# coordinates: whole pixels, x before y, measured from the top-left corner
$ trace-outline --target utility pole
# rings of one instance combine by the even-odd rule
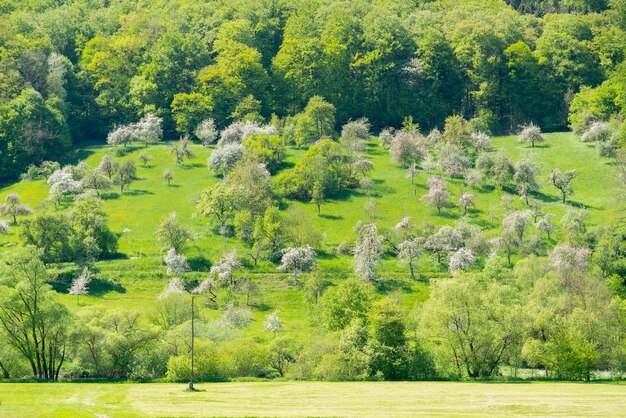
[[[195,295],[192,294],[191,303],[191,368],[190,379],[188,389],[190,391],[195,391],[194,386],[194,346],[195,334],[194,321],[195,317],[194,313],[195,301]]]

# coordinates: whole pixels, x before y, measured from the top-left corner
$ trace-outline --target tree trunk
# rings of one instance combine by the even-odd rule
[[[194,348],[195,336],[194,321],[195,317],[194,313],[195,297],[196,296],[192,295],[191,308],[191,368],[190,379],[188,387],[188,391],[194,391],[194,359]]]

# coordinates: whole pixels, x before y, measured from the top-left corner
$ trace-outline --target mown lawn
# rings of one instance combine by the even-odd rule
[[[301,382],[203,383],[197,386],[202,391],[194,393],[185,392],[183,384],[131,384],[63,383],[46,384],[28,383],[0,384],[0,417],[134,417],[157,416],[392,416],[459,416],[468,417],[491,416],[580,416],[595,417],[624,416],[626,409],[626,384],[545,383],[541,382],[508,384],[504,383],[426,382],[363,382],[353,383]]]

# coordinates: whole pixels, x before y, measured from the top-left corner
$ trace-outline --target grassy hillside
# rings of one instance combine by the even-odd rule
[[[242,257],[247,249],[234,238],[224,239],[215,233],[209,220],[194,216],[196,198],[201,191],[221,180],[207,170],[206,161],[211,149],[194,145],[196,158],[182,165],[176,165],[167,145],[135,148],[123,157],[115,157],[115,149],[99,145],[85,147],[78,152],[89,166],[96,166],[105,153],[115,159],[131,158],[137,161],[139,178],[121,196],[115,188],[104,195],[105,205],[113,231],[120,234],[120,252],[124,255],[118,259],[99,262],[97,277],[106,278],[117,285],[94,288],[94,295],[82,298],[80,306],[130,307],[149,312],[155,299],[167,281],[159,246],[154,235],[162,218],[171,212],[176,212],[179,219],[193,229],[196,239],[185,253],[191,258],[202,256],[214,262],[226,250],[237,248]],[[346,192],[337,198],[328,200],[322,207],[322,216],[317,216],[315,207],[308,202],[286,201],[280,206],[283,211],[298,209],[300,217],[324,234],[320,263],[321,271],[327,272],[332,281],[351,274],[350,256],[335,254],[338,244],[355,238],[352,229],[357,221],[369,219],[364,207],[370,197],[376,202],[376,220],[381,228],[394,226],[403,216],[411,216],[420,224],[427,222],[437,225],[452,224],[461,217],[461,208],[447,208],[440,216],[419,199],[426,193],[427,173],[420,173],[412,186],[402,166],[391,163],[388,150],[371,141],[364,156],[374,162],[375,169],[371,175],[375,185],[369,197],[361,191]],[[582,143],[573,133],[548,134],[546,144],[536,148],[516,143],[514,137],[494,137],[494,148],[505,150],[512,161],[525,157],[533,157],[543,169],[539,177],[542,190],[532,198],[539,200],[546,212],[555,214],[557,222],[568,207],[561,203],[556,189],[549,184],[547,177],[552,168],[577,169],[578,175],[573,182],[574,193],[569,204],[588,208],[591,217],[589,223],[592,227],[618,215],[622,207],[621,197],[613,193],[617,188],[616,170],[607,159],[600,158],[594,145]],[[288,331],[304,332],[308,328],[301,290],[288,285],[284,275],[276,274],[276,265],[263,261],[258,268],[245,270],[261,287],[260,295],[253,300],[256,319],[262,319],[270,310],[279,309]],[[389,256],[383,261],[382,278],[395,278],[380,286],[380,292],[397,294],[408,308],[428,297],[427,279],[438,272],[438,266],[427,256],[421,257],[419,271],[421,281],[409,281],[406,269],[398,265],[396,258]],[[502,198],[513,190],[496,191],[488,186],[472,191],[476,196],[476,207],[469,213],[469,221],[485,230],[487,235],[494,234],[503,213]],[[25,203],[34,208],[41,207],[48,195],[45,181],[27,181],[4,186],[0,190],[0,200],[8,193],[19,193]],[[465,186],[460,179],[447,182],[455,203]],[[303,150],[289,148],[287,166],[294,164],[304,154]],[[13,228],[9,236],[0,236],[0,243],[5,246],[18,241],[17,228]],[[174,179],[170,186],[160,177],[166,168],[173,169]],[[144,152],[153,158],[147,167],[141,167],[136,158]],[[251,327],[251,332],[257,334],[262,332],[262,321],[256,320]],[[526,205],[514,194],[510,194],[514,206],[521,209]],[[64,299],[72,309],[79,309],[74,298],[64,294]],[[210,318],[219,314],[208,310],[204,313]]]
[[[0,393],[13,395],[9,397],[0,395],[0,416],[84,417],[101,416],[115,417],[180,416],[321,416],[461,416],[469,417],[502,416],[617,416],[622,414],[626,404],[626,385],[617,384],[530,383],[522,384],[423,382],[402,383],[394,382],[327,383],[315,382],[265,382],[261,383],[219,383],[199,385],[201,392],[195,393],[184,392],[181,385],[169,384],[82,384],[78,383],[44,384],[0,384]]]

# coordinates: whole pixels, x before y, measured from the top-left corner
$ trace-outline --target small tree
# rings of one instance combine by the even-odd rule
[[[182,164],[186,158],[191,159],[195,157],[195,153],[190,149],[191,142],[187,136],[183,136],[176,144],[171,147],[170,153],[175,156],[176,164]]]
[[[518,136],[518,142],[522,143],[526,143],[530,142],[533,148],[535,147],[535,143],[540,142],[544,142],[545,139],[541,132],[540,128],[532,123],[530,123],[522,128],[522,129]]]
[[[95,169],[86,175],[81,181],[83,189],[88,190],[94,190],[98,196],[100,196],[100,192],[104,190],[110,189],[112,186],[112,182],[106,174],[99,169]]]
[[[158,143],[162,138],[163,135],[162,124],[163,119],[152,114],[153,113],[148,113],[137,122],[130,127],[134,130],[134,137],[145,145],[154,144]]]
[[[555,228],[550,219],[555,218],[553,214],[545,214],[543,217],[534,224],[536,228],[546,233],[549,240],[551,239],[551,234],[554,230]]]
[[[283,331],[283,322],[279,319],[278,314],[278,309],[266,317],[266,321],[264,324],[264,329],[271,332],[276,336],[277,333]]]
[[[415,275],[414,271],[416,267],[416,263],[418,259],[424,244],[424,240],[421,238],[411,238],[399,244],[398,247],[399,250],[398,257],[401,263],[408,266],[410,270],[411,278],[415,281]]]
[[[318,181],[314,183],[311,195],[311,201],[317,208],[317,212],[319,216],[321,213],[321,206],[324,202],[324,189],[322,185],[319,181]]]
[[[110,145],[123,145],[125,149],[131,142],[137,139],[136,135],[135,130],[131,125],[123,125],[117,127],[107,135],[107,143]]]
[[[9,224],[8,222],[4,220],[0,220],[0,234],[5,234],[3,235],[9,234]]]
[[[449,204],[448,200],[451,195],[450,192],[445,189],[445,184],[444,180],[435,176],[428,178],[429,192],[421,198],[429,205],[434,207],[438,209],[438,214],[441,214],[441,209]]]
[[[186,272],[191,271],[186,257],[182,254],[178,254],[174,248],[169,249],[167,255],[163,258],[166,265],[166,271],[167,275],[172,276],[178,276]]]
[[[290,271],[292,273],[294,281],[298,283],[301,273],[311,271],[317,263],[315,251],[310,245],[305,247],[293,248],[287,248],[282,250],[281,265],[276,269],[280,272]]]
[[[458,201],[458,205],[463,209],[463,216],[467,215],[468,207],[473,206],[475,206],[474,195],[470,193],[464,192],[463,192]]]
[[[131,184],[133,180],[137,177],[135,164],[129,158],[121,165],[117,173],[116,177],[116,181],[120,186],[120,193],[124,194],[124,189]]]
[[[218,173],[225,174],[232,170],[235,166],[244,156],[244,148],[242,144],[238,143],[225,143],[214,149],[207,161],[209,170],[214,171]]]
[[[193,238],[191,231],[177,220],[175,212],[171,212],[168,216],[164,218],[156,234],[157,239],[161,242],[163,248],[173,248],[178,253],[182,250],[186,243]]]
[[[167,181],[168,186],[170,186],[172,181],[174,178],[171,168],[170,170],[169,168],[165,170],[162,176],[163,179]]]
[[[513,180],[514,180],[519,196],[525,201],[528,206],[529,203],[528,198],[530,193],[540,189],[535,177],[539,173],[539,169],[533,161],[526,159],[522,159],[515,164]]]
[[[355,227],[357,238],[353,252],[353,265],[356,276],[367,281],[378,281],[377,267],[381,260],[383,252],[383,237],[378,235],[376,223],[364,223],[359,221]]]
[[[418,139],[417,136],[411,133],[403,131],[397,131],[395,137],[390,146],[390,154],[394,163],[398,164],[402,164],[406,167],[412,163],[418,163],[423,157],[425,153],[425,150],[421,143]]]
[[[449,270],[452,272],[464,271],[472,267],[476,263],[476,258],[473,252],[469,249],[463,247],[452,253],[450,256]]]
[[[112,179],[119,169],[119,164],[111,159],[105,154],[102,158],[98,168],[101,172],[105,173],[109,179]]]
[[[215,123],[213,119],[206,119],[201,122],[196,128],[194,132],[195,136],[199,138],[203,145],[207,146],[212,143],[217,139],[218,135],[218,131],[216,127]]]
[[[138,159],[142,164],[143,167],[147,167],[148,163],[152,160],[152,157],[151,157],[145,153],[142,152],[138,158]]]
[[[571,170],[563,173],[560,169],[557,168],[552,171],[549,178],[553,185],[555,187],[560,191],[562,199],[562,203],[566,203],[567,196],[573,194],[573,189],[571,185],[571,181],[575,178],[577,173],[576,170]]]
[[[237,194],[236,189],[225,186],[222,182],[216,186],[203,192],[197,204],[197,209],[202,216],[209,217],[214,217],[220,224],[220,234],[224,236],[228,233],[228,228],[227,223],[233,216],[237,208]]]
[[[69,294],[76,295],[77,299],[77,304],[79,304],[79,297],[82,295],[89,295],[88,287],[92,279],[92,274],[88,268],[85,266],[81,274],[73,280],[71,286],[69,290]]]
[[[414,184],[414,180],[418,173],[419,173],[419,168],[418,170],[417,165],[414,161],[409,167],[406,172],[406,178],[409,178],[411,181],[412,186]]]
[[[32,210],[27,206],[21,203],[21,199],[19,195],[15,193],[10,193],[5,198],[5,203],[0,206],[0,215],[10,215],[13,219],[13,223],[17,225],[17,216],[23,216],[31,214]]]
[[[242,267],[242,263],[238,260],[236,251],[234,250],[228,253],[227,253],[211,267],[210,273],[215,276],[218,282],[227,283],[231,288],[234,284],[234,272]]]

